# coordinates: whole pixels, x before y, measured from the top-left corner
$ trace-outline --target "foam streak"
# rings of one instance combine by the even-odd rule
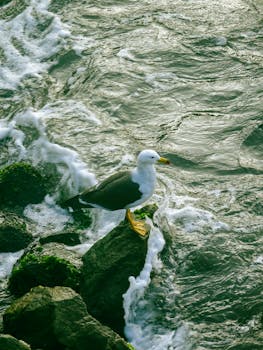
[[[136,322],[136,309],[138,306],[139,302],[143,299],[146,288],[150,284],[151,280],[150,276],[153,269],[160,266],[160,262],[158,259],[158,255],[162,250],[165,244],[163,236],[161,232],[158,228],[153,226],[152,222],[148,219],[147,223],[151,225],[151,229],[150,236],[148,242],[148,249],[145,263],[144,267],[139,276],[135,278],[132,276],[129,278],[130,286],[126,293],[123,295],[124,303],[125,316],[124,316],[126,325],[125,328],[125,334],[127,338],[135,347],[139,349],[139,344],[142,338],[143,334],[142,328],[139,323]]]

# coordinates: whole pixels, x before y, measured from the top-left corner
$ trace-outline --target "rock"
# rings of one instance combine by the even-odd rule
[[[62,243],[66,245],[71,246],[77,245],[81,243],[80,236],[81,235],[77,232],[71,231],[66,231],[68,232],[63,232],[52,234],[47,235],[40,238],[39,242],[42,244],[50,243],[51,242],[55,242]]]
[[[143,268],[147,251],[147,241],[140,238],[135,232],[130,229],[129,224],[125,221],[103,238],[95,243],[87,253],[83,257],[83,263],[80,292],[87,306],[88,312],[102,323],[107,325],[121,335],[123,335],[124,323],[123,299],[122,295],[127,291],[129,285],[128,277],[132,276],[137,276]]]
[[[82,264],[81,260],[76,252],[67,250],[63,244],[53,243],[48,243],[43,246],[35,245],[26,251],[22,257],[18,260],[13,269],[9,281],[9,289],[11,293],[17,296],[21,296],[27,292],[33,287],[40,285],[52,287],[55,286],[67,286],[77,290],[79,289],[79,285],[80,271]]]
[[[0,350],[29,350],[31,349],[30,346],[23,341],[17,339],[10,335],[6,334],[0,334]]]
[[[28,293],[13,303],[6,311],[3,318],[4,324],[4,331],[9,333],[28,342],[34,348],[40,348],[44,350],[120,350],[127,350],[132,348],[119,336],[107,327],[102,325],[87,313],[86,306],[81,297],[74,291],[67,287],[59,287],[51,288],[38,286],[34,288]]]
[[[34,167],[29,164],[25,163],[16,163],[3,168],[0,172],[0,207],[8,207],[21,206],[23,207],[30,203],[38,203],[42,201],[47,193],[46,188],[46,180]]]
[[[0,252],[14,252],[22,249],[28,246],[33,239],[32,234],[27,231],[27,227],[25,221],[19,216],[13,213],[0,212]]]

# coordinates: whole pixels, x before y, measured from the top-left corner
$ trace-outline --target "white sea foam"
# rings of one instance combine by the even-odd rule
[[[125,48],[121,49],[117,54],[117,56],[123,59],[125,59],[133,61],[135,59],[133,55],[132,54],[129,49]]]
[[[13,142],[13,147],[10,147],[9,152],[10,158],[14,153],[18,152],[19,154],[18,159],[20,160],[24,158],[25,154],[26,151],[24,145],[23,147],[23,143],[25,136],[23,132],[15,128],[15,121],[7,122],[6,120],[2,119],[0,122],[0,139],[1,141],[7,138],[9,138],[14,141]]]
[[[195,231],[200,232],[204,231],[206,229],[212,230],[212,232],[216,232],[222,230],[229,230],[229,226],[227,224],[217,220],[211,212],[188,205],[184,207],[179,209],[170,209],[172,208],[167,209],[167,217],[169,221],[174,223],[179,224],[183,227],[185,231],[190,233]]]
[[[82,52],[86,50],[87,49],[94,48],[98,45],[95,39],[91,37],[89,37],[78,35],[74,35],[76,36],[72,36],[73,41],[74,40],[72,48],[76,53],[76,54],[81,56]]]
[[[87,188],[96,184],[95,176],[87,169],[87,165],[81,160],[77,152],[73,150],[50,141],[46,132],[46,120],[63,115],[63,111],[66,113],[73,113],[73,106],[75,106],[74,111],[74,115],[80,118],[84,118],[85,122],[99,124],[100,122],[93,113],[86,109],[82,103],[74,103],[74,100],[65,102],[64,111],[62,108],[62,102],[58,102],[53,105],[48,105],[40,110],[36,111],[29,109],[16,115],[13,121],[9,123],[3,120],[0,125],[0,134],[3,138],[9,136],[13,141],[13,146],[18,154],[18,159],[29,159],[35,165],[40,162],[44,162],[54,164],[61,175],[61,186],[68,188],[69,194],[75,194]],[[26,148],[24,145],[25,133],[19,129],[23,126],[34,128],[38,133],[38,137]],[[10,149],[10,154],[13,152]],[[60,121],[63,123],[63,119]]]
[[[6,127],[1,127],[0,125],[0,140],[4,139],[5,138],[9,135],[10,131],[10,128]]]
[[[174,83],[178,78],[176,75],[176,74],[168,72],[161,72],[157,73],[151,73],[146,75],[145,78],[146,83],[156,89],[166,91],[172,88],[174,88]]]
[[[218,36],[220,37],[216,37],[215,40],[215,44],[218,46],[226,46],[227,44],[227,38],[223,36]]]
[[[130,286],[126,293],[123,296],[123,303],[125,314],[125,334],[129,342],[138,350],[143,350],[147,349],[156,350],[186,350],[191,349],[188,326],[186,324],[182,324],[175,330],[170,330],[159,327],[159,331],[157,333],[154,324],[154,311],[151,302],[145,298],[145,292],[151,281],[151,273],[153,269],[161,271],[162,265],[158,255],[163,249],[165,242],[162,233],[157,227],[153,226],[152,222],[148,219],[147,223],[150,224],[151,228],[150,236],[148,242],[148,249],[144,267],[139,276],[135,278],[132,276],[129,278]]]
[[[263,255],[260,255],[255,258],[254,259],[254,263],[259,264],[263,264]]]
[[[16,262],[22,255],[23,254],[23,250],[20,250],[20,251],[13,253],[0,253],[0,280],[5,278],[11,273],[13,266]]]
[[[0,68],[0,89],[15,89],[21,80],[26,76],[37,76],[48,68],[52,63],[47,61],[62,48],[64,47],[70,34],[68,27],[62,23],[58,16],[48,11],[50,0],[31,0],[25,10],[17,16],[9,21],[0,20],[0,48],[3,52],[4,58]],[[43,27],[42,31],[38,28]]]
[[[67,189],[68,195],[73,195],[83,190],[96,184],[96,179],[93,173],[88,170],[87,166],[80,158],[77,152],[73,150],[50,141],[48,133],[46,131],[46,124],[48,120],[56,118],[59,122],[63,123],[63,115],[69,115],[70,118],[73,113],[75,118],[79,118],[86,124],[96,125],[100,124],[94,113],[90,112],[83,104],[69,100],[67,101],[59,101],[53,104],[49,104],[39,110],[29,109],[16,115],[12,121],[1,120],[0,125],[0,135],[3,141],[7,136],[10,144],[9,155],[15,150],[18,160],[28,160],[35,165],[42,163],[53,164],[61,175],[59,188]],[[55,204],[56,200],[56,193],[52,193],[41,203],[27,206],[24,211],[24,215],[33,221],[36,225],[35,234],[38,235],[45,231],[54,232],[62,230],[64,225],[72,221],[72,217],[64,210]],[[115,225],[115,220],[111,220],[108,224],[102,223],[97,228],[97,234],[93,235],[91,241],[103,235],[103,231],[112,229]],[[29,144],[25,147],[24,142],[27,135],[22,131],[24,126],[36,131],[36,138]]]
[[[85,254],[95,242],[103,237],[111,231],[124,219],[125,215],[125,210],[108,211],[101,209],[95,209],[90,211],[93,216],[92,226],[87,229],[85,233],[85,242],[79,245],[74,246],[67,249],[73,250],[77,252],[81,255]]]
[[[145,263],[144,267],[139,276],[135,278],[132,276],[129,278],[130,286],[126,293],[123,296],[124,301],[125,319],[126,326],[125,327],[125,334],[127,338],[138,350],[143,348],[138,347],[142,340],[142,328],[140,324],[136,318],[136,310],[139,304],[143,299],[145,291],[151,280],[150,275],[154,267],[160,267],[160,262],[158,258],[158,253],[163,249],[165,242],[162,234],[159,229],[153,226],[149,218],[147,223],[151,225],[151,229],[150,236],[148,240],[148,249]]]
[[[72,218],[67,212],[67,211],[63,209],[56,204],[51,196],[46,196],[45,200],[41,203],[37,204],[31,204],[27,206],[24,210],[24,215],[35,223],[36,227],[34,231],[34,235],[38,235],[44,232],[49,232],[49,233],[62,231],[66,223],[72,223]]]

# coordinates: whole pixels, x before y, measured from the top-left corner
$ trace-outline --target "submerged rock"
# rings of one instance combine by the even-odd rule
[[[3,168],[0,172],[0,207],[26,206],[27,204],[38,203],[42,201],[47,193],[46,186],[46,180],[34,167],[29,164],[25,163],[16,163]]]
[[[15,252],[24,248],[28,246],[33,239],[32,234],[27,231],[27,227],[25,221],[19,216],[13,213],[0,212],[0,252]]]
[[[22,257],[18,260],[13,269],[9,281],[9,289],[11,293],[17,296],[21,296],[27,292],[33,287],[40,285],[52,287],[55,286],[68,286],[78,291],[79,287],[80,269],[82,265],[81,259],[79,257],[74,251],[67,250],[63,244],[53,243],[49,243],[42,246],[36,245],[27,250]]]
[[[0,334],[0,349],[3,350],[29,350],[31,349],[30,346],[23,341],[19,340],[8,334]]]
[[[87,306],[88,311],[101,322],[109,326],[118,333],[122,335],[124,326],[123,295],[127,290],[129,286],[128,278],[131,276],[137,276],[143,268],[147,251],[147,241],[140,238],[135,232],[130,229],[129,224],[125,221],[103,238],[95,243],[87,253],[83,257],[83,263],[80,292]]]
[[[81,243],[80,236],[81,235],[77,232],[71,231],[64,231],[66,232],[61,232],[53,234],[49,234],[41,237],[39,241],[42,244],[44,244],[52,242],[62,243],[66,245],[71,246],[77,245]]]
[[[51,288],[38,286],[34,288],[28,293],[13,303],[6,311],[4,315],[4,331],[9,333],[28,342],[34,348],[40,348],[44,350],[120,350],[127,350],[131,348],[120,336],[107,327],[102,325],[96,320],[88,314],[85,304],[80,296],[74,291],[67,287],[59,287]]]

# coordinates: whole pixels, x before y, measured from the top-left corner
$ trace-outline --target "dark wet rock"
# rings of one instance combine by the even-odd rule
[[[30,346],[23,341],[19,340],[8,334],[0,334],[0,349],[3,350],[29,350],[31,349]]]
[[[66,232],[61,232],[53,234],[49,234],[45,236],[42,236],[39,241],[42,244],[44,244],[52,242],[62,243],[66,245],[71,246],[77,245],[81,243],[80,236],[81,235],[77,232],[71,231],[64,231]]]
[[[0,214],[0,252],[13,252],[18,251],[28,246],[33,239],[32,235],[28,232],[27,228],[26,223],[23,218],[13,213],[7,213],[2,211]]]
[[[74,291],[67,287],[59,287],[51,288],[39,286],[34,288],[28,293],[13,303],[6,311],[4,315],[4,331],[9,333],[28,342],[34,348],[40,348],[44,350],[109,350],[126,350],[131,349],[125,341],[108,327],[102,325],[87,313],[86,306],[81,297]]]
[[[34,167],[29,164],[25,163],[16,163],[3,168],[0,172],[0,207],[4,207],[25,206],[28,204],[38,203],[42,201],[47,193],[46,186],[46,180]]]
[[[127,290],[129,286],[128,278],[131,276],[137,276],[143,268],[147,251],[147,240],[143,240],[134,232],[130,229],[129,224],[125,221],[103,238],[95,243],[87,253],[83,257],[83,265],[80,292],[87,306],[88,312],[101,322],[109,326],[115,331],[122,335],[124,326],[123,295]]]
[[[68,286],[78,291],[79,287],[80,269],[82,265],[81,259],[79,257],[74,251],[68,251],[63,244],[55,243],[49,243],[42,246],[40,245],[35,245],[26,251],[22,257],[18,260],[13,269],[9,281],[9,289],[11,293],[17,296],[21,296],[27,292],[33,287],[40,285],[52,287],[55,286]]]

